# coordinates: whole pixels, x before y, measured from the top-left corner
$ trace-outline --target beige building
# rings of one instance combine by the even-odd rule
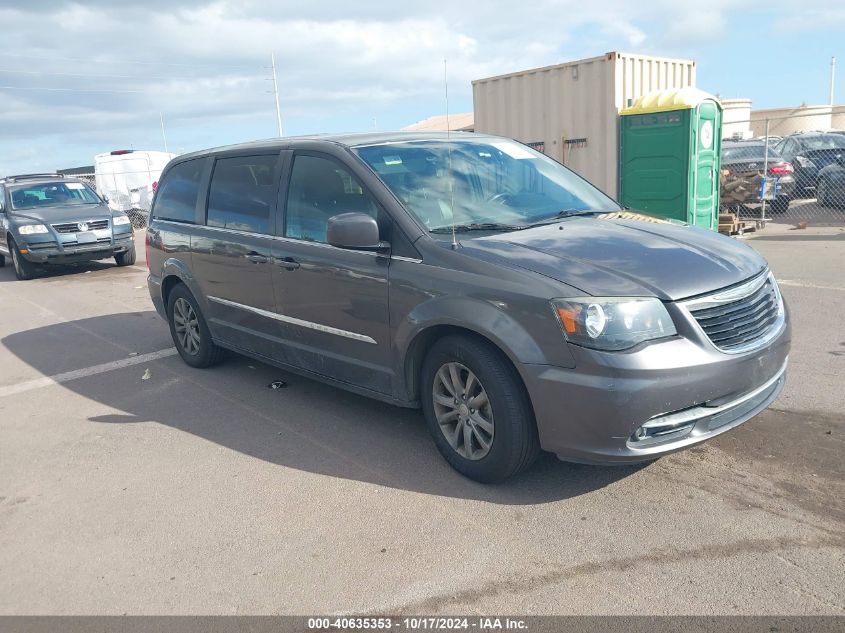
[[[463,131],[470,132],[474,131],[474,116],[472,112],[449,114],[447,127],[447,115],[440,115],[429,117],[423,120],[402,128],[405,131],[448,131]]]
[[[610,52],[601,56],[477,80],[473,81],[475,131],[509,136],[529,144],[562,162],[613,196],[618,192],[618,112],[639,96],[657,90],[695,86],[696,67],[694,61],[654,57],[616,52]]]
[[[823,131],[835,129],[833,113],[835,108],[841,108],[841,106],[819,105],[803,105],[796,107],[792,107],[752,110],[750,126],[754,136],[766,136],[766,122],[768,118],[768,131],[770,135],[784,136],[795,133],[809,131]]]

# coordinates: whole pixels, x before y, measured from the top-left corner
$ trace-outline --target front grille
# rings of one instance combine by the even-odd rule
[[[99,230],[108,228],[109,224],[108,219],[103,219],[101,220],[93,220],[89,221],[54,224],[51,226],[59,233],[75,233],[80,231],[79,224],[87,224],[87,230]]]
[[[771,273],[740,286],[689,302],[688,309],[713,344],[725,351],[737,351],[753,348],[755,343],[761,344],[767,340],[772,331],[780,322],[780,307],[781,301],[777,287]]]

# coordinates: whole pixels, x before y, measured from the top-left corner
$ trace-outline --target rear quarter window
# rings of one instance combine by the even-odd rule
[[[196,223],[196,206],[198,197],[199,187],[204,165],[204,159],[194,159],[177,164],[169,170],[159,184],[152,215],[156,219],[173,221],[185,223]]]

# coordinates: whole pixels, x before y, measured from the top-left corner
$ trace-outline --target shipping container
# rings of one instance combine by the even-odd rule
[[[475,131],[512,137],[530,145],[563,163],[616,198],[618,191],[618,112],[638,97],[655,90],[695,86],[695,61],[661,58],[615,52],[610,52],[602,56],[473,81]]]

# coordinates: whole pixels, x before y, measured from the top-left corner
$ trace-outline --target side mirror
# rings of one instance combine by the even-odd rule
[[[109,202],[109,198],[106,196],[104,195],[100,196],[100,197],[105,204],[108,204]]]
[[[842,155],[837,156],[837,163],[842,166],[845,167],[845,154],[840,154]],[[0,203],[0,210],[2,210],[2,203]]]
[[[2,199],[2,194],[0,194],[0,214],[5,213],[5,202],[3,198]]]
[[[327,242],[331,245],[339,248],[383,252],[390,249],[389,243],[379,241],[379,229],[376,220],[364,213],[356,212],[349,212],[336,215],[329,218],[327,226]]]

